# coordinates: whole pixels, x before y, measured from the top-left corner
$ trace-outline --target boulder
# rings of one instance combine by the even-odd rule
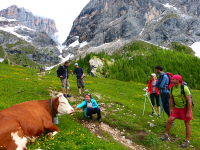
[[[96,77],[97,75],[97,71],[98,65],[101,69],[103,67],[103,63],[102,63],[101,59],[94,57],[96,58],[90,59],[89,63],[91,71],[91,75],[92,77]]]

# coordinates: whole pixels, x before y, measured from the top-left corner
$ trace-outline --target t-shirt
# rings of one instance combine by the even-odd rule
[[[185,96],[186,96],[191,95],[190,92],[190,91],[187,86],[184,86],[185,97],[183,94],[181,92],[181,84],[180,84],[176,87],[177,86],[173,86],[173,89],[171,94],[171,88],[170,91],[170,95],[172,94],[174,99],[176,109],[177,108],[185,108],[186,106],[186,101],[188,100],[186,100]]]
[[[89,104],[88,102],[88,107],[91,107],[92,105],[91,101]]]
[[[73,72],[73,74],[77,73],[76,74],[77,79],[81,79],[81,75],[82,76],[84,72],[82,68],[78,67],[80,68],[76,68]]]
[[[156,93],[156,80],[152,82],[152,93]]]

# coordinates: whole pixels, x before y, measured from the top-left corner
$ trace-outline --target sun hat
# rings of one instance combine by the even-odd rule
[[[151,76],[156,76],[156,74],[154,73],[152,73]]]
[[[78,63],[75,63],[74,66],[78,66]]]
[[[179,75],[175,75],[171,78],[174,79],[176,79],[180,81],[181,84],[183,84],[183,81],[181,76]]]

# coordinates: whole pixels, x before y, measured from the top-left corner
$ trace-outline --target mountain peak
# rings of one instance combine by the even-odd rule
[[[7,8],[0,11],[0,17],[3,17],[9,19],[15,19],[19,21],[23,24],[29,28],[39,31],[45,32],[53,39],[54,39],[54,35],[57,31],[56,26],[56,24],[54,20],[40,17],[36,16],[33,15],[32,12],[29,11],[24,8],[25,7],[20,8],[16,5],[11,5],[11,6]]]

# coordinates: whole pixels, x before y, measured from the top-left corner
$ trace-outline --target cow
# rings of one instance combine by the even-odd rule
[[[27,149],[26,145],[30,139],[34,141],[37,137],[42,135],[46,130],[54,133],[51,134],[54,135],[59,131],[59,128],[52,122],[52,118],[56,116],[58,116],[66,114],[71,114],[75,111],[74,110],[71,106],[68,101],[63,95],[64,94],[60,93],[56,97],[50,100],[36,100],[28,101],[18,104],[12,106],[6,109],[0,111],[0,150],[22,150]]]

